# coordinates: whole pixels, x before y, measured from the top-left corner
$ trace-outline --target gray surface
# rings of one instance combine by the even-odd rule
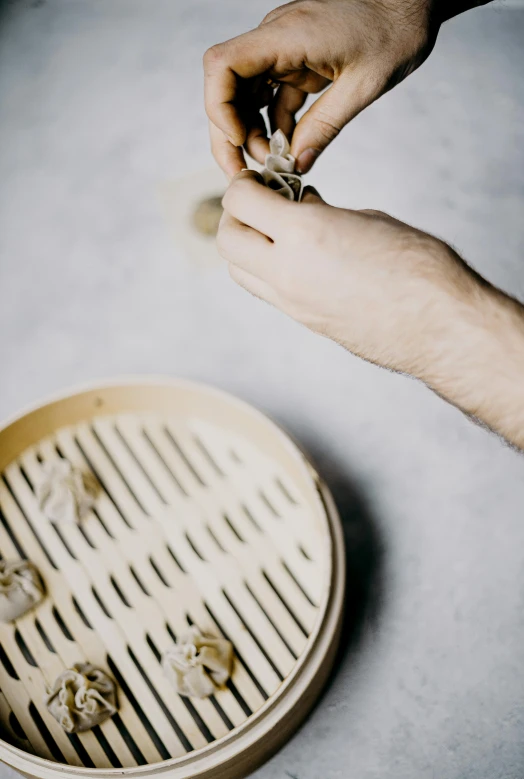
[[[201,54],[208,45],[255,25],[272,4],[268,0],[231,1],[39,0],[3,5],[0,29],[0,413],[2,417],[54,390],[95,377],[146,371],[198,378],[223,386],[271,412],[312,449],[337,491],[349,537],[355,598],[367,607],[361,624],[359,607],[350,615],[346,650],[328,692],[303,729],[281,753],[256,773],[257,779],[521,779],[524,774],[523,648],[524,538],[524,460],[417,383],[364,364],[235,288],[222,268],[202,270],[186,259],[173,241],[157,194],[163,183],[210,163],[201,93]],[[518,294],[524,292],[523,239],[524,11],[497,9],[475,11],[447,25],[427,65],[353,122],[309,177],[329,201],[342,205],[379,208],[449,239],[491,280]]]

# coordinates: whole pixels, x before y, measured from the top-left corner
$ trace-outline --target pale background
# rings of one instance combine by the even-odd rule
[[[0,5],[0,414],[3,418],[52,391],[93,378],[133,373],[157,373],[201,379],[228,389],[270,412],[310,448],[337,494],[346,527],[352,576],[346,647],[328,691],[300,733],[255,776],[264,779],[523,779],[524,765],[524,460],[418,384],[363,363],[235,288],[222,267],[199,267],[177,244],[162,205],[161,188],[180,177],[211,164],[202,99],[201,56],[206,47],[256,25],[272,6],[271,0],[33,0]],[[500,6],[471,12],[445,26],[430,60],[419,71],[358,118],[325,155],[309,179],[333,204],[381,209],[449,239],[487,278],[517,295],[524,296],[524,10]],[[7,768],[0,768],[1,779],[13,776]]]

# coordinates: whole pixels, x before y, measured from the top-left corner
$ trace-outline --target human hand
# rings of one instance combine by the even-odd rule
[[[521,389],[524,383],[524,306],[481,278],[445,243],[378,211],[349,211],[327,205],[315,191],[307,187],[301,203],[290,202],[263,185],[257,173],[247,170],[236,177],[224,197],[224,211],[217,238],[220,253],[228,261],[231,278],[253,294],[269,302],[309,328],[342,344],[355,354],[377,364],[417,377],[452,403],[524,450],[524,406]]]
[[[223,200],[224,211],[217,239],[220,253],[228,261],[232,278],[249,291],[272,304],[311,329],[340,343],[352,352],[368,360],[427,380],[443,335],[453,328],[459,309],[466,309],[478,286],[477,277],[452,249],[439,240],[379,212],[346,210],[327,205],[316,192],[307,187],[301,204],[288,201],[262,185],[254,172],[242,172],[234,179]]]
[[[318,156],[348,122],[367,106],[419,66],[431,51],[439,28],[431,9],[435,0],[296,0],[271,11],[258,28],[209,49],[204,57],[206,111],[209,117],[212,150],[217,161],[230,178],[246,167],[242,147],[255,159],[263,163],[268,146],[265,124],[259,109],[268,104],[271,130],[282,129],[291,141],[291,152],[297,159],[297,170],[305,174]],[[296,124],[295,116],[310,94],[321,92],[328,84],[333,84],[312,106]],[[268,80],[280,84],[275,92],[268,84]]]

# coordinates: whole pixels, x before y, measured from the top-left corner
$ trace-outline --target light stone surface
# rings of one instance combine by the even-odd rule
[[[306,724],[286,748],[254,775],[259,779],[521,779],[524,775],[524,459],[417,383],[359,361],[234,287],[223,267],[198,267],[175,243],[161,203],[162,186],[210,164],[202,91],[201,56],[207,46],[254,26],[274,4],[267,0],[104,0],[25,0],[0,6],[0,414],[3,418],[53,391],[94,378],[137,373],[158,373],[204,380],[230,390],[271,413],[312,450],[340,500],[348,535],[357,599],[368,593],[365,616],[354,628],[329,689]],[[446,25],[427,64],[354,121],[307,178],[333,204],[381,209],[449,240],[490,280],[520,296],[524,295],[524,11],[499,7],[474,11]],[[0,768],[1,779],[14,776],[8,768]]]

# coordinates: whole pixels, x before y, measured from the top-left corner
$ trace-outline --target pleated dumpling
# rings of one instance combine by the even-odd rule
[[[116,713],[117,709],[117,699],[115,682],[102,670],[88,663],[81,663],[76,665],[60,674],[44,699],[47,709],[67,733],[73,733],[86,731],[101,723]]]
[[[233,663],[233,646],[228,640],[221,638],[212,638],[201,634],[197,628],[193,627],[180,637],[176,643],[165,652],[162,658],[162,664],[167,677],[180,695],[189,697],[204,698],[209,696],[225,685],[231,675]]]
[[[69,522],[78,523],[93,506],[96,493],[96,484],[92,476],[71,465],[67,460],[61,459],[56,461],[45,463],[43,477],[36,490],[37,499],[42,512],[51,522]]]
[[[290,145],[282,130],[277,130],[270,139],[270,151],[265,160],[265,167],[262,171],[262,176],[267,186],[290,200],[300,201],[302,193],[302,179],[295,171],[295,159],[290,153]]]
[[[0,560],[0,621],[5,622],[16,620],[42,600],[45,590],[42,580],[37,569],[29,560]]]

